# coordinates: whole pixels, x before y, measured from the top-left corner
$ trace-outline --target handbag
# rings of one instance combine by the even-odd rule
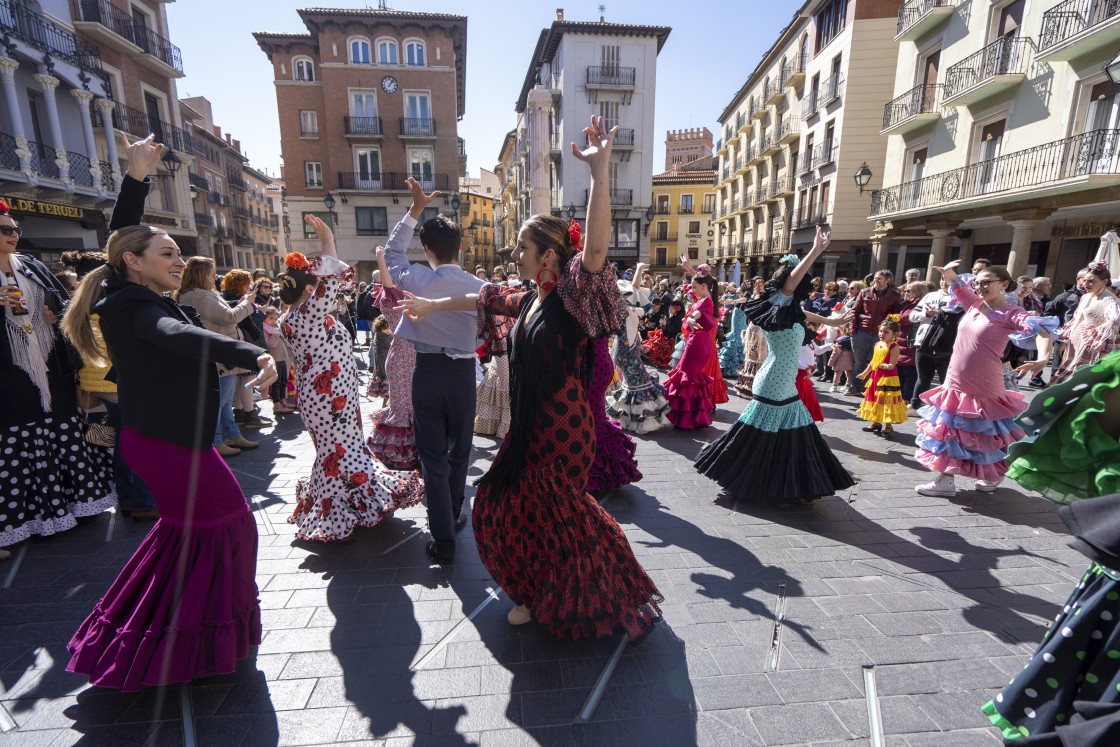
[[[116,445],[116,434],[114,429],[110,426],[104,423],[93,421],[87,419],[84,435],[85,440],[92,445],[107,448],[114,448]]]
[[[934,356],[947,356],[951,354],[958,327],[964,313],[964,309],[939,309],[929,325],[929,329],[919,347],[919,351],[924,354]]]

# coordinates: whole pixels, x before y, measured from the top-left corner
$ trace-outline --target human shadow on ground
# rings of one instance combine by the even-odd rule
[[[387,541],[370,542],[368,535],[384,528],[380,527],[364,532],[352,546],[322,546],[315,555],[307,556],[300,568],[325,575],[327,580],[326,601],[334,622],[330,635],[330,650],[341,670],[341,678],[330,683],[320,680],[322,702],[309,702],[308,708],[349,705],[357,714],[348,714],[336,739],[340,742],[415,735],[419,743],[431,736],[435,722],[456,724],[465,711],[462,707],[441,707],[435,704],[431,692],[418,691],[410,665],[419,658],[424,636],[414,605],[421,589],[447,585],[453,570],[436,567],[400,567],[395,552],[382,553]],[[440,740],[443,745],[467,745],[468,741],[453,728]],[[350,569],[337,560],[361,556],[368,557],[368,567]],[[414,550],[414,544],[423,555],[423,537],[407,542],[403,550]]]
[[[908,530],[917,538],[915,542],[899,532],[887,528],[860,512],[855,505],[827,498],[803,511],[785,512],[754,504],[740,506],[740,511],[795,529],[812,531],[822,537],[836,540],[837,544],[851,546],[876,557],[869,558],[849,557],[847,561],[867,568],[866,576],[890,577],[897,581],[889,591],[948,593],[968,601],[961,609],[961,616],[974,627],[991,633],[1004,642],[1013,644],[1033,640],[1040,632],[1039,623],[1027,616],[1052,618],[1058,604],[1005,586],[995,572],[999,558],[1031,556],[1042,559],[1024,550],[981,546],[970,541],[952,529],[922,526],[926,519],[914,519],[915,526]],[[1024,570],[1038,575],[1038,584],[1062,583],[1055,574],[1038,565],[1005,570]],[[838,594],[863,592],[845,589],[851,574],[837,577]],[[940,552],[958,555],[958,560],[947,557]]]

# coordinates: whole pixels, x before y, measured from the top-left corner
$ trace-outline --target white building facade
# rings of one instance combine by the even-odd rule
[[[1058,285],[1070,282],[1075,272],[1093,258],[1101,234],[1117,225],[1120,194],[1120,86],[1110,81],[1102,68],[1120,46],[1120,4],[1106,0],[998,0],[982,4],[951,0],[910,0],[899,14],[895,34],[899,48],[893,99],[884,110],[882,131],[889,143],[882,171],[886,189],[876,192],[871,211],[878,263],[889,265],[916,245],[928,247],[928,267],[958,257],[967,265],[979,257],[1007,267],[1011,274],[1050,275]]]
[[[560,9],[552,26],[542,30],[517,103],[516,143],[512,166],[504,176],[515,181],[515,213],[523,218],[537,213],[551,213],[584,222],[591,176],[586,167],[571,154],[570,144],[587,145],[582,131],[594,115],[603,115],[608,126],[619,126],[609,170],[613,223],[609,259],[627,267],[648,256],[648,223],[652,215],[651,194],[654,152],[654,112],[657,56],[671,31],[668,27],[565,21]]]

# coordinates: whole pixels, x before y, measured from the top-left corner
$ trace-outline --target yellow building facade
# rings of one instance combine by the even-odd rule
[[[680,257],[687,256],[694,265],[703,262],[714,265],[716,240],[712,219],[716,204],[715,170],[699,167],[710,165],[710,158],[685,168],[653,176],[651,202],[653,209],[653,220],[648,224],[650,253],[648,259],[651,274],[656,278],[662,276],[675,280],[681,279],[684,274],[678,263]]]

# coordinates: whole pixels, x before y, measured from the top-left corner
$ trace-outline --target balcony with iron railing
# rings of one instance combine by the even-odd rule
[[[745,164],[748,167],[763,160],[763,153],[761,148],[752,144],[748,149],[746,153]]]
[[[694,214],[694,207],[690,205],[681,205],[678,210],[679,214]]]
[[[780,148],[780,143],[773,137],[771,133],[767,132],[762,135],[760,142],[760,151],[761,155],[766,156]]]
[[[941,118],[939,103],[943,86],[939,84],[927,84],[918,86],[884,105],[883,126],[880,134],[907,134],[923,128],[935,122]]]
[[[200,175],[190,172],[188,175],[188,181],[190,185],[201,191],[207,192],[211,192],[211,185],[209,179]]]
[[[344,116],[344,135],[351,136],[380,137],[384,134],[382,118],[378,117],[364,117]]]
[[[814,148],[813,153],[812,168],[816,169],[829,164],[834,163],[838,154],[839,146],[837,142],[831,142],[829,143],[822,143]]]
[[[943,91],[943,102],[955,106],[968,105],[1019,85],[1025,80],[1033,44],[1031,38],[1002,37],[946,70]]]
[[[1038,59],[1067,60],[1106,50],[1110,58],[1120,41],[1120,2],[1116,0],[1066,0],[1046,11],[1043,15],[1037,55]]]
[[[429,192],[436,189],[443,191],[448,190],[449,178],[447,173],[423,175],[407,173],[391,172],[374,173],[370,172],[338,172],[338,188],[347,190],[370,191],[408,191],[407,179],[411,177],[417,179],[423,188]]]
[[[745,162],[743,156],[739,154],[734,160],[731,167],[732,175],[737,175],[745,169]]]
[[[1090,131],[927,177],[873,192],[870,216],[876,217],[940,211],[948,206],[965,209],[997,202],[1007,202],[1017,194],[1036,200],[1051,195],[1102,187],[1120,185],[1118,158],[1120,151],[1120,129]]]
[[[217,191],[211,191],[208,195],[208,200],[211,205],[229,206],[229,198]]]
[[[721,171],[722,175],[722,180],[726,181],[730,178],[731,172],[730,168],[730,164],[725,164]]]
[[[192,137],[187,131],[163,121],[149,116],[147,112],[126,105],[116,100],[112,112],[112,123],[115,128],[140,138],[144,138],[150,133],[154,134],[156,142],[161,142],[181,152],[194,153],[198,151]],[[92,114],[95,126],[103,126],[102,110],[98,107],[93,109]]]
[[[753,205],[760,205],[768,200],[769,192],[769,187],[768,183],[761,183],[753,193]]]
[[[178,47],[145,25],[144,21],[133,16],[106,0],[80,0],[76,3],[79,15],[73,20],[76,28],[118,51],[138,54],[137,61],[161,75],[177,78],[183,77],[181,53]]]
[[[214,224],[214,219],[208,214],[196,212],[194,218],[196,226],[206,228],[213,228]]]
[[[764,90],[764,102],[768,105],[778,105],[785,96],[785,90],[779,78],[775,77],[766,83]]]
[[[250,237],[246,235],[242,234],[237,234],[235,238],[235,244],[240,247],[253,247],[254,243]]]
[[[613,143],[613,150],[629,150],[634,148],[635,144],[635,130],[631,128],[620,128],[616,134]]]
[[[795,88],[803,83],[805,79],[808,57],[807,51],[786,61],[782,68],[782,85],[786,87]]]
[[[820,103],[822,108],[840,100],[843,95],[845,79],[843,75],[838,74],[831,76],[824,81],[820,95]]]
[[[813,154],[812,149],[808,148],[803,152],[801,153],[796,164],[796,172],[799,176],[805,174],[811,171],[813,167]]]
[[[31,169],[34,174],[56,180],[60,178],[60,172],[54,148],[32,141],[28,141],[28,149],[31,154]]]
[[[736,121],[735,125],[736,131],[740,132],[744,129],[750,124],[750,120],[743,112],[739,112],[736,116]]]
[[[801,116],[802,120],[808,120],[817,115],[822,103],[819,91],[810,91],[805,99],[802,103]]]
[[[752,101],[751,113],[750,115],[752,120],[764,120],[769,114],[769,109],[759,100]]]
[[[777,201],[792,193],[792,185],[791,180],[784,176],[772,178],[767,201]]]
[[[896,41],[912,41],[936,29],[948,20],[957,4],[957,0],[909,0],[899,9],[895,37]]]
[[[788,115],[775,125],[774,140],[780,144],[786,144],[797,141],[800,136],[801,124],[801,120],[791,115]]]
[[[104,81],[109,79],[102,65],[99,51],[76,37],[74,33],[40,14],[33,11],[17,0],[0,0],[0,31],[32,47],[48,54],[54,60],[61,60]]]
[[[828,215],[819,208],[805,211],[793,219],[793,230],[800,230],[813,228],[819,225],[823,225],[829,222]]]
[[[636,84],[636,68],[632,67],[608,66],[588,66],[586,72],[586,85],[590,87],[611,88],[633,88]]]
[[[402,117],[400,120],[400,137],[404,138],[408,137],[417,138],[436,138],[436,120],[431,118],[410,118]]]

